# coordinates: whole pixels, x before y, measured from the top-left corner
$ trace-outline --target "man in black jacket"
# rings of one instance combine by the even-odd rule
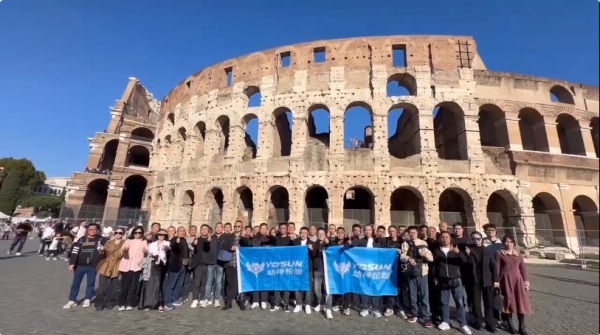
[[[273,304],[270,311],[277,311],[281,307],[284,312],[290,312],[289,305],[290,291],[274,291],[274,299]],[[279,233],[277,237],[270,237],[274,242],[274,246],[292,246],[292,242],[291,238],[287,234],[287,225],[284,221],[279,224]]]
[[[180,306],[184,303],[182,298],[185,275],[187,267],[189,264],[189,248],[186,238],[186,229],[180,226],[177,230],[177,235],[170,240],[170,252],[167,266],[168,270],[167,282],[167,286],[165,289],[165,309],[169,310],[174,308],[174,306]]]
[[[205,308],[207,304],[206,295],[206,286],[208,275],[208,266],[210,263],[210,259],[211,237],[209,233],[209,225],[203,224],[200,228],[200,236],[195,239],[192,243],[193,247],[193,255],[189,265],[194,271],[194,281],[192,291],[193,300],[190,308],[196,308],[200,302],[201,307]]]
[[[242,238],[240,244],[245,245],[252,247],[271,247],[275,245],[275,239],[269,235],[269,229],[267,223],[262,223],[259,227],[258,232],[252,237],[246,236]],[[251,309],[254,309],[260,306],[261,310],[266,310],[268,306],[268,291],[255,291],[250,294],[252,301]]]
[[[296,305],[293,311],[295,313],[302,311],[303,304],[306,315],[307,314],[311,314],[312,295],[312,291],[314,279],[313,259],[316,257],[317,248],[314,241],[313,243],[308,237],[309,233],[309,229],[303,226],[300,230],[299,238],[292,241],[292,244],[296,246],[307,246],[308,259],[309,263],[308,267],[309,271],[309,286],[307,291],[298,291],[295,293],[296,301]],[[319,305],[321,301],[317,301],[317,305]]]
[[[487,331],[494,333],[496,332],[496,325],[499,318],[500,320],[500,301],[499,286],[494,283],[499,283],[499,279],[496,262],[496,255],[502,247],[502,243],[493,243],[484,248],[482,266],[483,296],[485,322]]]
[[[77,305],[77,297],[83,277],[86,276],[86,284],[85,299],[82,307],[89,307],[92,298],[94,294],[96,275],[97,275],[96,266],[100,260],[103,247],[101,237],[97,235],[99,228],[98,224],[92,223],[87,227],[86,236],[81,238],[73,244],[72,250],[70,255],[69,264],[69,271],[74,272],[74,275],[70,291],[68,303],[62,307],[65,309],[69,309]]]
[[[10,246],[9,250],[6,254],[10,254],[18,244],[16,256],[21,256],[21,252],[24,245],[27,239],[28,234],[33,230],[33,228],[30,223],[29,220],[25,220],[25,221],[18,224],[16,228],[15,235],[14,239]]]
[[[239,220],[234,223],[233,229],[233,233],[224,235],[222,250],[231,253],[231,260],[224,263],[226,288],[225,305],[221,310],[228,310],[232,308],[234,298],[237,302],[240,310],[245,310],[245,300],[239,296],[238,287],[237,266],[238,248],[241,246],[247,246],[247,239],[245,239],[245,233],[243,230],[243,223]]]

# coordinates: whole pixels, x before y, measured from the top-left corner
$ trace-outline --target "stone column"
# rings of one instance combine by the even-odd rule
[[[420,128],[421,155],[422,171],[429,175],[433,175],[437,172],[438,158],[438,154],[435,145],[435,136],[433,115],[430,113],[421,113],[418,115]],[[420,106],[419,110],[426,111],[433,109],[426,106]]]
[[[522,142],[519,124],[519,118],[514,115],[510,115],[506,114],[506,124],[508,136],[510,150],[520,151],[523,150]]]
[[[292,141],[291,156],[294,157],[302,156],[303,153],[307,145],[307,141],[308,137],[307,130],[306,114],[304,111],[296,112],[302,110],[299,106],[293,113]]]
[[[557,123],[555,122],[547,122],[546,120],[545,124],[545,128],[549,147],[549,152],[553,154],[562,154],[561,150],[559,138],[557,130]]]
[[[212,129],[206,131],[206,139],[204,151],[205,152],[205,156],[207,156],[207,159],[212,159],[212,157],[218,153],[219,153],[220,143],[220,138],[217,131],[218,130]]]
[[[570,184],[564,184],[558,183],[557,188],[559,189],[560,195],[559,203],[561,208],[562,216],[562,220],[564,227],[567,244],[569,248],[579,253],[579,242],[577,234],[577,227],[575,221],[574,215],[572,209],[572,204],[566,196],[564,195],[569,193],[570,188]]]
[[[373,119],[373,157],[375,161],[374,168],[375,171],[389,171],[389,165],[390,157],[389,159],[388,138],[388,126],[387,121],[389,116],[386,114],[381,115],[374,112]],[[378,111],[384,113],[386,111]],[[389,218],[387,220],[389,223]]]
[[[125,134],[121,134],[120,136],[115,159],[113,166],[126,166],[127,164],[128,157],[130,144],[130,140],[131,139],[127,138]]]
[[[271,141],[266,140],[271,137],[270,136],[272,133],[273,123],[270,119],[264,120],[266,119],[259,119],[259,127],[257,145],[258,145],[257,158],[264,159],[272,157],[273,150]]]
[[[329,151],[330,167],[330,171],[333,172],[343,171],[343,161],[345,156],[344,141],[344,112],[340,107],[335,106],[331,111],[330,122],[330,147]]]
[[[594,146],[594,141],[593,137],[592,130],[589,126],[589,124],[587,124],[583,121],[579,121],[581,133],[583,139],[584,147],[586,152],[586,156],[589,158],[598,158],[596,154],[596,150]]]
[[[244,137],[245,135],[245,131],[243,127],[239,125],[230,126],[229,133],[229,145],[226,156],[229,164],[235,162],[240,161],[243,155],[244,150],[245,146],[245,141]]]

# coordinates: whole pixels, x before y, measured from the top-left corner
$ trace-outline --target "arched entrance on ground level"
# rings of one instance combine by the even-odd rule
[[[278,185],[271,187],[267,193],[268,209],[268,216],[267,223],[270,228],[276,227],[281,222],[288,222],[290,217],[289,202],[289,195],[288,191],[285,187]]]
[[[304,220],[306,226],[314,225],[318,227],[326,227],[329,221],[329,202],[327,190],[324,187],[316,185],[318,186],[312,186],[306,191],[305,198],[305,207]]]
[[[344,226],[347,231],[351,231],[352,224],[359,224],[363,226],[374,223],[375,207],[373,193],[368,188],[361,186],[355,186],[357,187],[352,187],[345,191],[343,198],[343,210]]]
[[[143,197],[147,184],[147,180],[143,176],[137,175],[132,175],[125,180],[124,185],[123,191],[120,203],[120,207],[137,208],[141,208]]]
[[[224,202],[224,196],[222,190],[219,188],[212,188],[208,193],[206,197],[206,201],[208,210],[208,223],[212,228],[218,222],[222,221]]]
[[[599,235],[599,218],[598,207],[591,198],[583,195],[578,195],[573,202],[573,213],[576,225],[578,241],[583,246],[587,246],[596,247],[600,246]]]
[[[237,215],[236,219],[242,220],[246,224],[251,224],[253,221],[253,193],[248,187],[242,186],[237,189],[236,192],[237,200],[236,205],[237,211]]]
[[[422,196],[418,190],[408,187],[400,187],[391,194],[390,201],[390,216],[392,225],[402,225],[406,227],[413,225],[419,225],[424,214],[424,205]]]
[[[109,141],[105,144],[103,152],[98,165],[98,169],[103,170],[112,170],[115,162],[119,141],[118,139],[114,139]]]
[[[486,214],[488,222],[496,225],[499,237],[508,234],[515,234],[513,227],[518,228],[517,235],[520,231],[520,210],[517,201],[509,191],[505,190],[500,190],[492,193],[487,201]]]
[[[449,224],[460,223],[466,228],[470,230],[474,230],[473,223],[474,223],[473,216],[473,200],[465,190],[458,188],[448,188],[441,193],[439,199],[439,210],[440,220]]]
[[[88,184],[81,206],[77,212],[77,218],[82,219],[88,219],[94,221],[103,219],[105,206],[108,195],[109,182],[104,179],[95,179]]]
[[[550,194],[545,192],[540,192],[532,199],[532,204],[534,212],[536,237],[538,246],[568,246],[566,238],[562,216],[562,211],[558,202],[555,197]]]

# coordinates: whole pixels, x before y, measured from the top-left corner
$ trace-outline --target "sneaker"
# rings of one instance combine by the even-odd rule
[[[46,261],[49,261],[50,259],[50,257],[46,257]]]
[[[331,310],[335,312],[339,311],[340,310],[340,306],[336,306],[338,305],[334,306],[333,306]]]
[[[297,313],[301,311],[302,311],[302,306],[300,305],[296,305],[293,310],[293,313]]]
[[[362,317],[366,317],[369,313],[369,311],[367,310],[360,310],[362,311],[358,314]]]
[[[397,314],[398,316],[404,320],[407,320],[408,318],[408,317],[404,311],[399,311]]]
[[[220,300],[215,300],[214,305],[215,308],[219,308],[221,307]]]
[[[381,312],[379,311],[373,311],[373,313],[372,313],[375,318],[381,318],[382,316]]]
[[[433,328],[433,325],[431,321],[425,321],[423,325],[426,328]]]
[[[266,310],[267,308],[267,304],[266,302],[262,302],[261,301],[260,306],[262,310]]]
[[[131,311],[133,308],[134,307],[128,306],[127,306],[125,310],[127,311]]]
[[[386,317],[388,317],[392,315],[393,315],[393,310],[388,308],[389,309],[386,309],[383,315]]]
[[[53,261],[57,261],[58,259],[59,258],[55,257],[54,256]]]
[[[314,311],[318,313],[318,311],[319,313],[321,309],[321,305],[319,304],[314,307]]]
[[[438,329],[444,331],[451,329],[450,325],[448,323],[444,322],[443,322],[438,325]]]
[[[350,310],[349,308],[345,308],[344,310],[343,308],[342,314],[346,316],[349,316],[350,314]]]
[[[200,303],[200,307],[205,308],[207,307],[208,301],[206,300],[201,300]]]
[[[311,307],[310,305],[306,305],[304,308],[306,314],[311,314]]]
[[[462,333],[469,335],[473,334],[472,333],[472,332],[468,326],[466,325],[462,326],[461,329]]]
[[[250,309],[255,309],[259,307],[259,303],[257,302],[255,302],[251,304]]]
[[[164,310],[170,311],[171,310],[175,309],[175,307],[171,305],[166,305],[164,308]]]
[[[184,301],[180,299],[181,300],[178,300],[174,302],[173,301],[173,306],[178,307],[182,306],[184,303]]]
[[[71,301],[70,301],[62,307],[64,308],[62,309],[69,309],[73,307],[77,306],[77,302]]]
[[[16,255],[16,256],[20,256],[23,254],[21,252],[17,252]]]
[[[284,305],[282,309],[284,312],[289,313],[290,311],[289,305]]]
[[[125,306],[121,306],[117,309],[120,311],[125,311],[126,307]]]
[[[5,254],[10,255],[11,253],[11,251],[7,251],[7,253]]]
[[[82,306],[84,308],[90,307],[91,303],[92,302],[88,299],[85,299]]]
[[[199,303],[198,300],[193,300],[190,307],[193,308],[197,308]]]
[[[406,321],[410,323],[416,323],[418,320],[418,318],[413,316],[408,316],[410,317],[407,317]]]
[[[325,313],[326,317],[326,319],[333,319],[332,312],[330,309],[326,309]]]
[[[213,303],[213,301],[209,299],[207,301],[207,306],[210,305],[214,304]]]
[[[279,310],[281,308],[277,305],[273,306],[270,308],[271,313],[272,312]]]
[[[69,258],[65,258],[64,261],[67,262],[69,261]]]

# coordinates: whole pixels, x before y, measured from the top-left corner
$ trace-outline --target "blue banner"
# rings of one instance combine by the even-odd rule
[[[353,293],[371,296],[396,296],[398,293],[398,258],[397,249],[370,248],[360,247],[347,248],[341,247],[330,247],[325,250],[324,255],[326,290],[328,294],[338,294]]]
[[[239,292],[266,291],[309,291],[309,271],[308,248],[305,246],[295,246],[291,247],[242,247],[238,248],[237,266]]]

